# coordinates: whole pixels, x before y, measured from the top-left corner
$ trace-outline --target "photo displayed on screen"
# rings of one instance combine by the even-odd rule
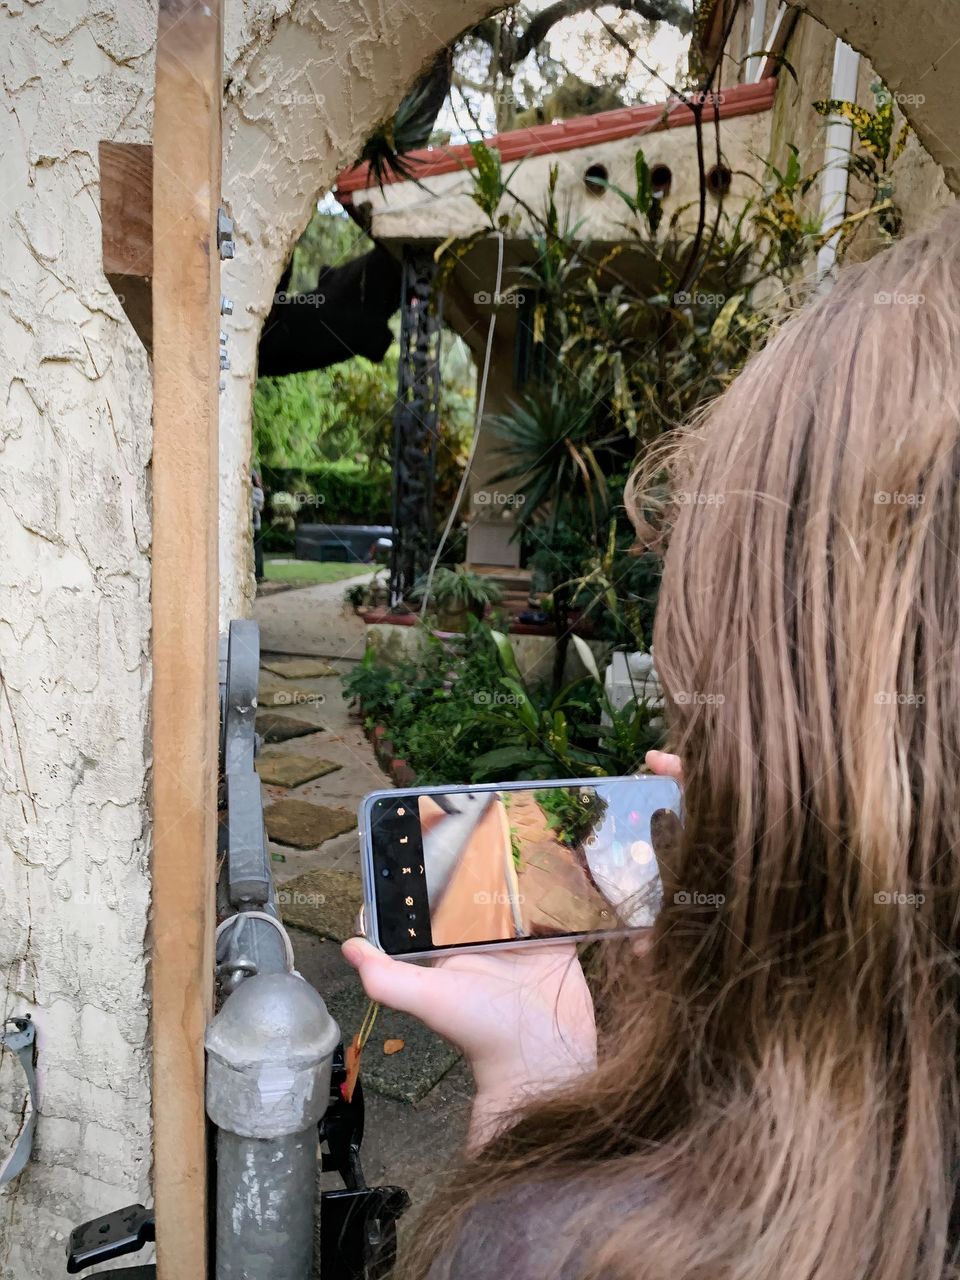
[[[670,784],[618,782],[593,786],[551,787],[420,796],[418,800],[433,946],[442,946],[604,931],[652,924],[659,905],[659,877],[651,830],[662,828],[664,817],[676,824],[677,791]]]

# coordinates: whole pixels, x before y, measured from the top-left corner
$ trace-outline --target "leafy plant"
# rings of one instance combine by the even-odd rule
[[[585,500],[595,524],[599,506],[606,506],[607,492],[603,469],[599,460],[610,441],[596,438],[595,405],[586,389],[575,395],[555,382],[549,390],[539,390],[514,404],[511,412],[493,417],[489,424],[500,454],[509,458],[508,464],[493,477],[493,483],[512,483],[524,500],[519,507],[519,524],[524,525],[543,515],[546,508],[552,508],[552,524],[555,529],[561,508],[560,494],[568,504]]]
[[[463,635],[441,641],[426,628],[420,628],[417,656],[394,663],[382,662],[372,648],[343,682],[350,702],[362,707],[366,728],[385,723],[398,752],[408,760],[422,783],[460,783],[474,779],[473,760],[496,744],[496,728],[482,719],[502,671],[489,628],[471,618]]]
[[[358,613],[365,608],[372,608],[386,604],[388,597],[387,587],[381,571],[377,570],[368,581],[356,584],[346,589],[343,597],[344,605],[352,608],[354,612]]]
[[[836,115],[850,122],[860,148],[851,154],[848,164],[850,172],[864,180],[872,191],[871,203],[867,209],[843,219],[839,226],[841,241],[846,241],[855,227],[866,217],[875,217],[886,238],[895,237],[901,232],[902,219],[893,199],[892,165],[902,152],[910,130],[909,122],[904,122],[894,143],[893,137],[894,107],[892,95],[881,81],[875,80],[870,86],[875,105],[873,112],[852,101],[833,99],[820,100],[813,104],[816,111],[825,117]]]
[[[475,780],[514,777],[524,779],[615,775],[636,771],[646,751],[660,744],[663,729],[656,709],[643,701],[618,710],[606,698],[591,651],[579,637],[573,638],[590,674],[569,684],[552,697],[542,698],[526,687],[506,635],[492,633],[503,669],[500,683],[508,694],[484,712],[483,718],[499,726],[500,745],[473,761]],[[603,710],[610,724],[598,724]]]
[[[430,588],[430,602],[439,610],[445,613],[468,612],[481,619],[488,606],[499,604],[504,596],[502,590],[497,582],[490,578],[476,573],[461,566],[454,568],[440,567],[435,571]],[[426,585],[425,580],[415,588],[412,595],[413,600],[422,600]]]

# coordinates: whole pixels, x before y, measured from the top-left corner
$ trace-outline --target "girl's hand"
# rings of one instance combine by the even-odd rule
[[[651,750],[646,753],[645,762],[652,773],[673,778],[682,783],[682,764],[679,756],[658,750]]]
[[[473,1142],[484,1141],[525,1098],[549,1091],[592,1069],[596,1060],[596,1036],[593,1006],[573,944],[501,947],[493,951],[444,957],[427,966],[391,958],[361,938],[351,938],[343,944],[343,955],[358,971],[366,993],[373,1000],[411,1014],[462,1050],[472,1068],[478,1091],[472,1134]]]

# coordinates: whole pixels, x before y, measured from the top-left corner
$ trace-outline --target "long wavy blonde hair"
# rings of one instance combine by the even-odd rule
[[[575,1089],[532,1106],[510,1130],[456,1172],[421,1224],[408,1274],[421,1277],[477,1207],[531,1184],[578,1186],[592,1207],[577,1243],[558,1237],[553,1274],[611,1280],[934,1280],[955,1274],[956,1232],[950,1227],[957,1183],[960,855],[960,218],[953,213],[933,231],[907,239],[841,276],[831,292],[790,319],[687,436],[674,473],[672,526],[654,639],[672,738],[686,771],[686,826],[681,848],[663,862],[664,904],[646,957],[613,943],[599,1068]],[[650,1192],[628,1211],[618,1207],[616,1189],[640,1185]]]

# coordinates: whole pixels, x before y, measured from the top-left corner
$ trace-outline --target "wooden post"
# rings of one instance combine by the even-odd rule
[[[152,585],[153,729],[152,1001],[154,1186],[159,1280],[204,1280],[207,1275],[207,1174],[203,1042],[212,1002],[218,698],[218,341],[220,264],[216,228],[221,186],[222,0],[160,0],[153,152],[153,295],[154,403]]]

